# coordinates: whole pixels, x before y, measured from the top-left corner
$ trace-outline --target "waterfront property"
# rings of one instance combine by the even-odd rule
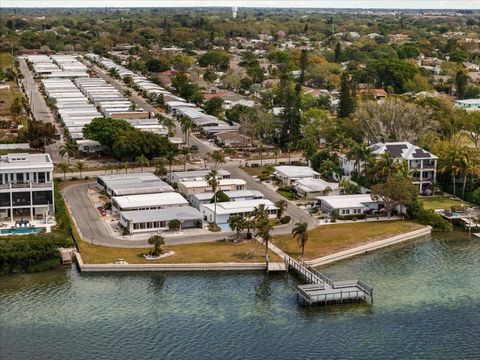
[[[318,178],[307,178],[303,179],[300,179],[296,181],[294,186],[296,191],[299,196],[308,198],[309,199],[313,199],[319,196],[326,196],[341,195],[342,191],[342,188],[340,188],[338,183],[334,182],[327,182],[322,179]]]
[[[227,224],[230,216],[237,215],[245,217],[250,216],[256,207],[263,204],[267,209],[269,218],[276,218],[278,209],[269,199],[256,199],[254,200],[247,200],[217,203],[216,208],[216,220],[217,224]],[[203,219],[209,222],[214,222],[214,215],[215,205],[211,203],[200,206],[200,210],[203,216]]]
[[[201,193],[209,192],[213,189],[206,180],[197,180],[195,181],[186,181],[178,183],[178,188],[179,192],[186,196],[194,194]],[[226,179],[220,179],[217,189],[219,191],[223,191],[244,190],[246,183],[243,179],[232,179],[228,178]]]
[[[143,173],[134,173],[122,174],[104,175],[98,176],[96,185],[100,190],[104,190],[111,196],[116,196],[133,195],[158,193],[173,192],[174,190],[172,187],[160,179],[152,173],[145,172]]]
[[[456,99],[455,104],[457,108],[464,109],[468,111],[480,111],[480,99],[466,99],[464,100],[457,100]]]
[[[46,220],[47,216],[54,213],[54,203],[53,164],[49,154],[37,154],[16,153],[5,155],[0,157],[0,220],[7,220],[13,222],[20,219],[22,222],[21,226],[27,225],[22,220],[27,217],[32,221],[35,219],[41,219]]]
[[[128,229],[130,234],[145,232],[151,232],[169,230],[168,223],[172,220],[179,220],[181,224],[181,229],[202,227],[202,214],[196,209],[189,206],[183,206],[181,207],[171,207],[166,209],[152,210],[124,211],[120,213],[119,224],[124,228]]]
[[[172,207],[179,207],[188,206],[188,202],[181,194],[174,192],[167,192],[165,193],[144,194],[136,195],[116,196],[112,198],[112,210],[117,212],[124,211],[154,210],[160,209],[164,209]]]
[[[373,200],[370,194],[356,194],[352,195],[324,196],[316,197],[317,203],[324,212],[334,215],[342,215],[340,216],[363,214],[369,212],[379,211],[384,207],[383,202],[379,201]]]
[[[304,179],[320,179],[320,174],[312,169],[311,167],[305,166],[299,166],[283,165],[281,166],[275,166],[275,171],[274,175],[285,185],[290,185],[294,184],[297,180]]]
[[[232,201],[238,201],[259,199],[263,199],[264,195],[260,191],[254,190],[235,190],[231,191],[224,191],[224,194]],[[192,206],[200,210],[200,205],[211,203],[213,198],[213,192],[208,192],[204,193],[192,194],[189,197],[189,201]]]
[[[167,176],[167,180],[173,184],[180,182],[205,180],[205,178],[210,172],[210,170],[197,170],[195,171],[187,171],[169,172]],[[226,179],[230,178],[230,172],[226,170],[218,169],[218,179]]]

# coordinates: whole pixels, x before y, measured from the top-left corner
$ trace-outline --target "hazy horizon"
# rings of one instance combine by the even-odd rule
[[[85,0],[81,2],[70,0],[45,0],[41,1],[29,0],[2,0],[0,8],[87,8],[94,7],[103,8],[107,7],[118,8],[152,7],[163,8],[188,7],[233,7],[231,6],[254,8],[347,8],[370,9],[427,9],[431,10],[460,9],[480,9],[480,0],[459,0],[455,1],[451,0],[420,0],[416,1],[408,0],[387,0],[383,1],[373,0],[358,1],[354,0],[301,0],[297,1],[287,0],[236,0],[206,0],[202,1],[198,0],[166,0],[161,2],[150,0],[142,0],[136,1],[128,0]]]

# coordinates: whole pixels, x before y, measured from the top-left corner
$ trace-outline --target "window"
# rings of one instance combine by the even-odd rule
[[[17,193],[12,193],[12,198],[13,206],[25,205],[29,205],[31,204],[30,193],[28,192],[15,192]]]
[[[33,194],[33,205],[37,205],[52,204],[53,202],[53,198],[52,191],[35,191],[31,194]]]
[[[8,193],[0,193],[0,205],[1,207],[10,206],[10,194]]]

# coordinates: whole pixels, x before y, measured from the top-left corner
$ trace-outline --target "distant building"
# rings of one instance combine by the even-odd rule
[[[270,200],[264,199],[257,199],[255,200],[248,200],[228,202],[223,202],[217,203],[216,210],[216,220],[217,224],[227,224],[230,216],[238,215],[244,217],[249,216],[258,205],[264,204],[267,210],[269,218],[276,218],[278,209]],[[199,207],[205,221],[212,222],[214,221],[214,204],[204,204]]]
[[[235,190],[231,191],[224,191],[224,194],[232,201],[241,201],[248,200],[263,199],[264,195],[260,191],[252,190]],[[189,196],[189,201],[192,206],[200,210],[200,205],[211,203],[213,198],[213,192],[208,192],[204,193],[193,194]]]
[[[455,105],[457,108],[464,109],[468,111],[479,111],[480,109],[480,99],[466,99],[464,100],[456,100]]]
[[[167,176],[168,181],[173,184],[180,182],[188,181],[192,181],[205,180],[205,177],[212,171],[208,170],[197,170],[195,171],[186,171],[170,172]],[[219,179],[226,179],[230,178],[230,172],[226,170],[219,169],[217,171],[217,175]]]
[[[340,188],[338,183],[331,182],[327,182],[321,179],[309,178],[301,179],[296,181],[294,186],[298,195],[302,197],[306,196],[309,199],[313,199],[319,196],[326,196],[341,195],[342,189]]]
[[[206,180],[198,180],[196,181],[190,181],[178,182],[178,188],[179,192],[186,196],[193,194],[209,192],[213,190]],[[217,190],[222,191],[244,190],[246,183],[243,179],[228,179],[222,179],[218,180],[219,184]]]
[[[113,211],[129,211],[152,210],[164,209],[172,207],[179,207],[188,206],[188,202],[181,194],[174,192],[165,192],[167,193],[145,194],[136,195],[118,196],[112,197],[112,207]]]
[[[161,180],[154,174],[145,172],[146,173],[137,173],[119,174],[98,176],[97,181],[97,188],[104,190],[111,196],[117,196],[132,195],[161,193],[172,192],[175,190],[169,185]]]
[[[323,211],[335,215],[345,216],[346,215],[356,215],[381,210],[385,205],[380,201],[376,201],[372,199],[370,194],[356,194],[354,195],[324,196],[317,197],[317,203]]]
[[[285,185],[292,185],[296,181],[302,179],[320,179],[320,174],[312,169],[311,167],[305,166],[296,166],[287,165],[283,166],[275,166],[275,171],[274,175]]]
[[[54,212],[54,195],[53,172],[54,167],[49,154],[39,154],[13,153],[0,157],[0,221],[4,219],[12,221],[19,219],[28,218],[32,220],[36,217],[40,217],[45,219],[47,215]]]

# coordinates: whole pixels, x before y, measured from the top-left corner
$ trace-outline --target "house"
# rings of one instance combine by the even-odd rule
[[[455,101],[455,105],[457,108],[464,109],[468,111],[479,111],[480,109],[480,99],[467,99],[463,100],[457,100]]]
[[[26,217],[32,220],[36,217],[41,217],[45,219],[47,215],[55,211],[54,202],[54,196],[53,173],[54,166],[49,154],[11,153],[0,157],[0,220],[5,219],[12,221]]]
[[[152,173],[144,172],[146,173],[134,173],[122,174],[102,175],[97,177],[97,188],[105,191],[111,196],[119,196],[144,194],[165,193],[175,191],[172,187],[160,179]]]
[[[254,190],[235,190],[231,191],[224,191],[224,194],[232,201],[239,201],[248,200],[263,199],[264,195],[260,191]],[[202,193],[194,194],[190,195],[188,199],[191,205],[199,210],[201,205],[211,203],[213,196],[213,192]]]
[[[478,84],[480,83],[480,72],[478,71],[474,72],[471,72],[467,73],[467,75],[470,79],[471,82]]]
[[[382,88],[377,88],[373,89],[369,88],[365,88],[363,89],[359,89],[359,94],[364,96],[368,98],[373,98],[378,102],[379,102],[385,99],[388,95],[388,93]]]
[[[299,196],[304,197],[308,199],[313,199],[319,196],[326,196],[341,195],[342,189],[340,188],[338,183],[331,182],[327,182],[319,178],[307,178],[303,179],[300,179],[296,181],[294,186],[296,191]]]
[[[276,166],[274,174],[284,185],[292,185],[296,181],[300,179],[308,179],[306,178],[315,179],[320,179],[320,174],[312,169],[311,167],[305,166],[297,166],[286,165],[282,166]]]
[[[223,131],[225,132],[220,132],[214,135],[214,137],[218,145],[236,148],[244,148],[252,145],[252,140],[247,136],[241,134],[235,131]]]
[[[112,197],[112,209],[114,212],[129,211],[152,210],[163,209],[173,207],[177,207],[188,206],[188,202],[181,194],[174,192],[168,192],[164,193],[144,194],[135,195],[117,196]]]
[[[178,182],[178,188],[179,192],[186,196],[188,196],[192,194],[210,192],[212,189],[206,180],[197,180],[195,181],[190,181]],[[233,179],[227,178],[229,179],[218,179],[219,182],[217,190],[222,191],[244,190],[246,183],[243,179]]]
[[[202,216],[200,212],[192,207],[187,206],[185,207],[174,207],[158,210],[125,211],[120,213],[119,224],[128,230],[130,234],[145,232],[153,232],[167,230],[169,221],[174,220],[179,220],[181,224],[181,229],[202,227]]]
[[[253,212],[256,207],[263,204],[267,209],[269,218],[276,218],[278,209],[269,199],[256,199],[254,200],[247,200],[228,202],[221,202],[216,204],[216,220],[217,224],[227,224],[230,216],[239,215],[243,217],[247,217]],[[214,214],[215,208],[214,204],[205,204],[200,206],[200,210],[204,220],[210,222],[214,222]]]
[[[205,180],[205,178],[210,172],[210,170],[197,170],[195,171],[187,171],[171,172],[167,175],[167,179],[170,183],[174,184],[179,182],[192,181]],[[226,170],[219,169],[217,172],[217,177],[220,179],[226,179],[230,178],[230,172]]]
[[[356,194],[352,195],[324,196],[317,197],[316,204],[325,212],[334,215],[339,215],[343,216],[348,215],[355,215],[374,212],[380,210],[384,207],[383,202],[373,200],[370,194]]]

